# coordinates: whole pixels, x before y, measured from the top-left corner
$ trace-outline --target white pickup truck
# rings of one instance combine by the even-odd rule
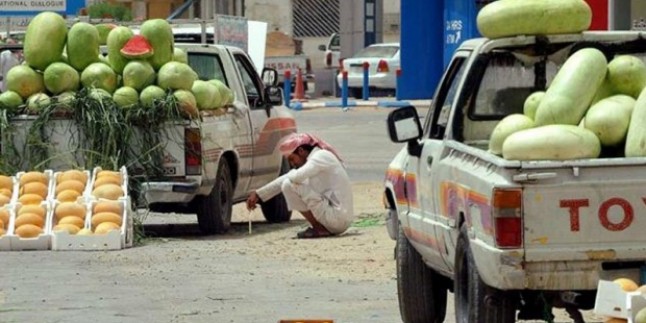
[[[244,201],[250,192],[269,182],[288,170],[288,165],[277,149],[279,141],[285,136],[296,131],[295,119],[283,104],[281,91],[276,87],[277,73],[273,70],[264,70],[261,80],[247,54],[238,48],[219,45],[185,44],[176,43],[175,47],[181,47],[187,51],[189,64],[198,74],[200,80],[220,79],[234,92],[235,100],[221,115],[202,114],[199,121],[177,121],[164,126],[166,135],[162,137],[163,155],[163,177],[143,176],[142,194],[152,211],[169,212],[196,213],[200,230],[206,234],[223,233],[230,227],[233,204]],[[79,152],[76,138],[85,138],[82,134],[78,137],[78,128],[73,125],[74,121],[68,118],[53,120],[48,124],[49,156],[56,156],[50,160],[50,168],[67,169],[75,166],[65,156],[70,154],[81,167],[84,161]],[[287,222],[292,217],[281,194],[280,195],[261,205],[265,218],[271,222]],[[13,137],[18,156],[24,156],[30,126],[37,117],[23,115],[10,120],[18,131]],[[266,85],[262,80],[275,80]],[[9,145],[3,143],[2,147],[6,150]]]
[[[600,49],[610,58],[618,54],[629,54],[646,59],[646,45],[641,32],[587,32],[579,34],[534,37],[524,36],[494,40],[476,39],[464,42],[454,55],[437,87],[432,104],[422,126],[415,108],[407,107],[393,111],[387,121],[392,141],[407,143],[390,164],[386,175],[384,200],[389,211],[388,228],[392,238],[397,240],[396,256],[400,312],[405,323],[441,322],[445,319],[448,290],[455,294],[456,322],[506,323],[526,319],[551,320],[551,308],[565,308],[575,322],[584,322],[579,310],[593,308],[598,280],[626,277],[643,283],[646,260],[646,236],[643,231],[646,220],[646,158],[603,158],[563,161],[522,161],[506,160],[487,151],[488,140],[496,123],[509,114],[522,112],[524,100],[534,91],[546,89],[567,57],[579,48],[591,46]]]

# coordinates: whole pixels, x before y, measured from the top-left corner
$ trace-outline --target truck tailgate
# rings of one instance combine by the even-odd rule
[[[646,248],[646,166],[608,165],[603,167],[579,167],[543,170],[539,171],[555,173],[554,179],[523,184],[523,207],[525,261],[594,260],[618,260],[643,259]]]
[[[162,161],[161,165],[164,176],[185,176],[185,158],[184,154],[185,150],[185,124],[170,123],[164,128],[164,132],[160,137],[161,142],[158,143],[163,148],[162,157],[161,155]],[[142,147],[143,133],[144,129],[137,128],[136,131],[138,137],[133,144],[135,151],[140,151],[141,156],[151,153]]]

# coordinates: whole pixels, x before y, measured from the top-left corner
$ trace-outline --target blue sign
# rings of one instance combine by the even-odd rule
[[[85,0],[0,0],[1,7],[0,16],[7,17],[13,17],[34,16],[43,11],[50,11],[57,12],[63,15],[70,16],[76,16],[81,8],[85,7]]]
[[[444,66],[448,65],[454,53],[463,41],[472,38],[480,37],[477,27],[476,20],[478,10],[475,0],[444,0],[444,20],[445,24],[444,29]]]

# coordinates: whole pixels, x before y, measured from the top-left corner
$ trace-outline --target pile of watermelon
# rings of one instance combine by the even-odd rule
[[[174,39],[171,26],[163,19],[146,20],[141,26],[139,36],[128,27],[109,24],[94,25],[78,21],[69,28],[64,18],[54,12],[42,12],[33,18],[27,29],[24,42],[25,63],[10,69],[5,78],[8,90],[0,95],[0,107],[15,113],[27,112],[35,115],[45,107],[54,104],[63,108],[71,104],[82,89],[91,98],[98,100],[112,100],[119,107],[125,109],[150,108],[172,95],[183,115],[188,118],[198,117],[200,110],[216,110],[233,103],[234,97],[233,92],[217,78],[206,81],[198,80],[198,74],[189,66],[186,52],[174,46]],[[104,44],[107,48],[107,57],[99,49]]]
[[[545,92],[538,91],[528,96],[524,103],[523,114],[513,114],[506,117],[496,125],[489,141],[489,151],[511,160],[562,160],[607,157],[646,157],[646,112],[646,64],[638,57],[631,55],[617,55],[608,62],[604,53],[595,48],[583,48],[572,54],[563,65]]]
[[[646,64],[638,57],[631,55],[616,55],[612,57],[592,47],[577,50],[565,61],[546,91],[537,91],[526,98],[522,113],[507,116],[496,125],[489,139],[489,152],[510,160],[566,160],[605,157],[646,157],[646,102]],[[492,39],[522,35],[546,35],[579,33],[589,29],[592,18],[592,10],[585,0],[550,0],[532,1],[500,0],[488,4],[478,13],[477,26],[483,36]]]

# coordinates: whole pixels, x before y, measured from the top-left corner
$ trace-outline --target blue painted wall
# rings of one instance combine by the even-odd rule
[[[400,39],[401,49],[401,75],[399,79],[397,99],[427,99],[432,97],[436,85],[442,74],[443,68],[443,40],[444,35],[443,0],[401,0],[401,35]]]

